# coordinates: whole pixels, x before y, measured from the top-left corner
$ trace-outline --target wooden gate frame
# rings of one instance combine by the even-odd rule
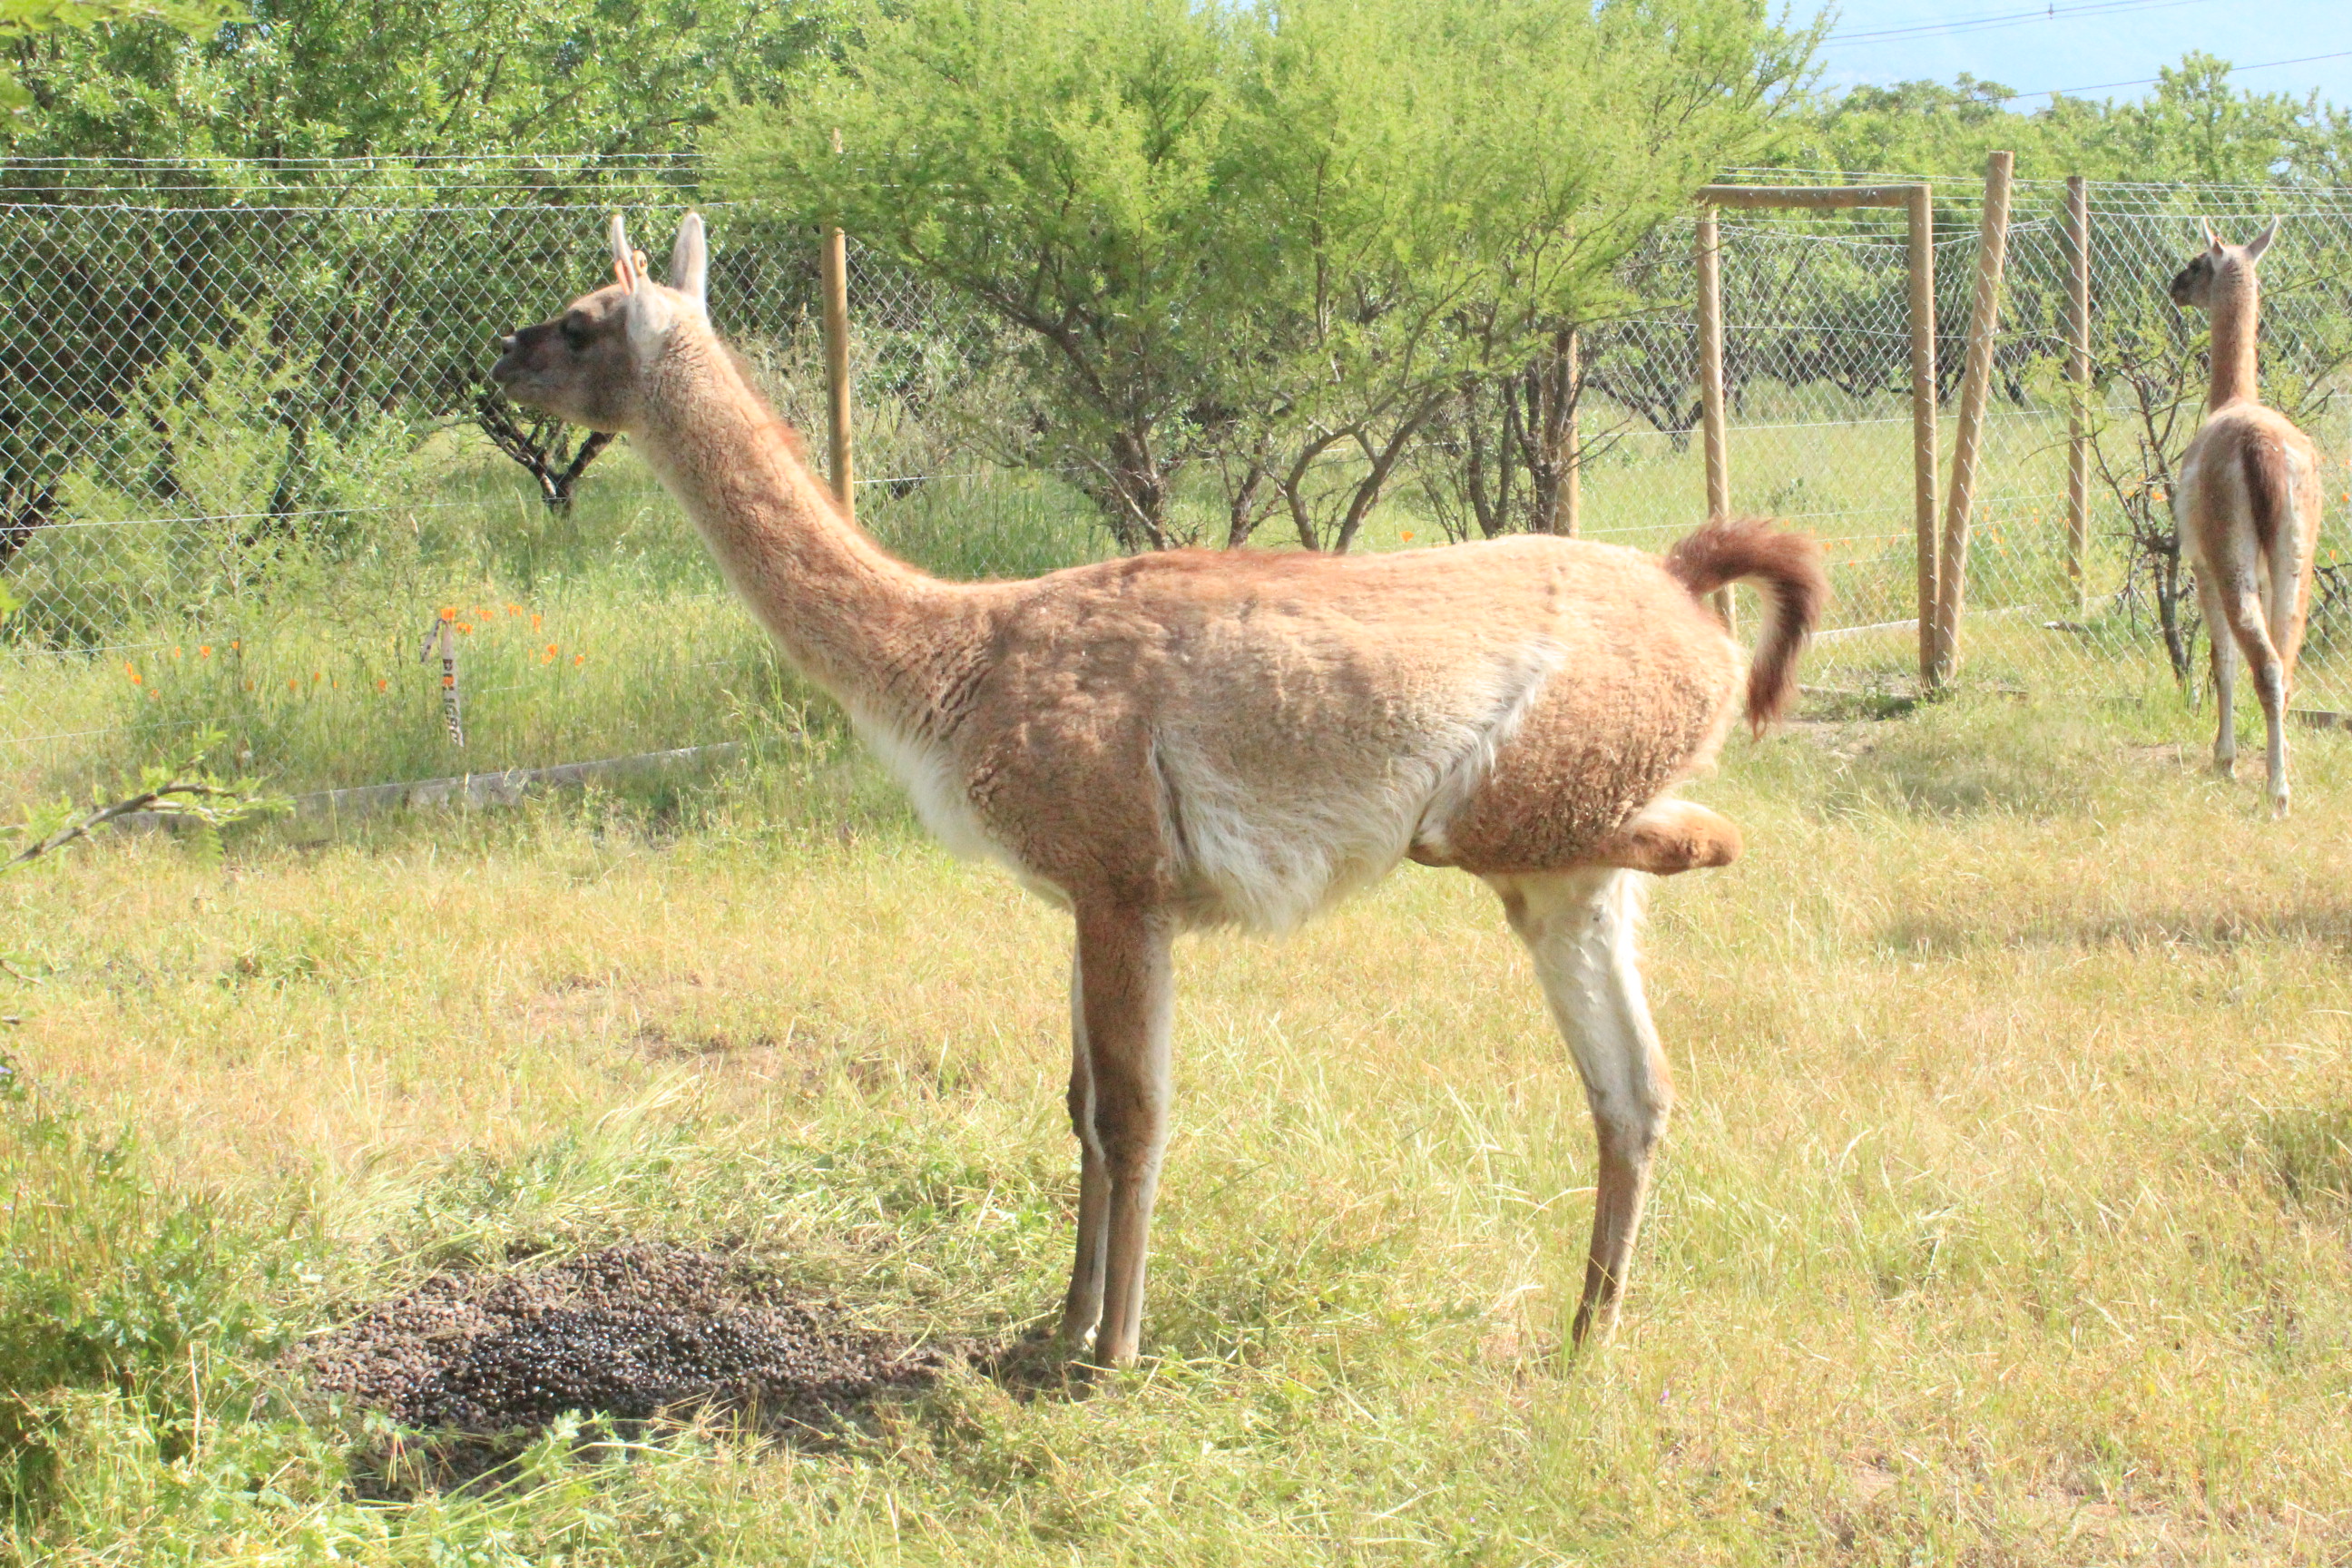
[[[1958,661],[1958,637],[1985,401],[1990,382],[2008,227],[2012,154],[1995,151],[1988,159],[1976,292],[1972,303],[1951,488],[1940,531],[1937,517],[1937,416],[1932,185],[1927,182],[1811,187],[1711,184],[1700,188],[1696,247],[1698,329],[1708,518],[1717,521],[1730,511],[1722,352],[1718,208],[1829,210],[1857,206],[1903,207],[1908,211],[1907,257],[1919,676],[1925,688],[1947,683]]]

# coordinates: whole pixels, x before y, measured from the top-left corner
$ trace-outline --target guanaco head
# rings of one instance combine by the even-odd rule
[[[2255,265],[2275,236],[2277,223],[2274,218],[2257,238],[2243,247],[2227,244],[2219,237],[2209,221],[2201,220],[2210,246],[2189,261],[2171,280],[2169,295],[2177,305],[2204,309],[2211,307],[2216,283],[2226,277],[2252,276]]]
[[[630,247],[622,216],[615,213],[609,226],[615,282],[580,298],[554,320],[516,331],[497,340],[500,353],[489,377],[515,401],[597,430],[625,432],[643,424],[645,379],[680,325],[706,318],[707,250],[702,219],[690,212],[679,225],[666,287],[646,277],[645,257]]]

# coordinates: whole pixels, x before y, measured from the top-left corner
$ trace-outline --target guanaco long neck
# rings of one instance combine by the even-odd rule
[[[635,443],[697,525],[733,587],[748,601],[798,668],[854,710],[907,731],[928,729],[961,629],[971,618],[971,589],[934,579],[889,555],[842,516],[830,492],[803,462],[789,429],[771,412],[706,327],[684,323],[674,331],[646,389],[647,417]]]
[[[2251,265],[2232,265],[2213,279],[2210,310],[2210,377],[2209,412],[2236,401],[2253,401],[2258,397],[2256,343],[2259,302],[2257,280]]]

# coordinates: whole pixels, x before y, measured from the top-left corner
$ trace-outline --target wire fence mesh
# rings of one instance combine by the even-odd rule
[[[354,783],[690,744],[796,721],[802,698],[623,444],[608,449],[495,399],[481,382],[497,334],[598,283],[608,211],[664,239],[696,190],[688,162],[572,160],[379,163],[11,163],[0,176],[0,751],[18,775],[68,779],[205,727],[224,730],[240,758],[320,783]],[[2263,391],[2318,440],[2329,468],[2319,583],[2299,706],[2352,710],[2351,403],[2341,395],[2352,340],[2352,198],[2342,194],[2109,185],[2091,188],[2093,493],[2086,548],[2068,551],[2063,186],[2018,188],[1961,640],[1962,679],[2046,691],[2130,695],[2169,683],[2198,662],[2196,599],[2169,525],[2168,478],[2200,416],[2204,321],[2170,305],[2163,284],[2201,244],[2200,216],[2237,229],[2283,216],[2265,278]],[[1780,515],[1829,542],[1837,598],[1807,679],[1839,689],[1907,689],[1917,670],[1906,241],[1899,210],[1740,215],[1722,226],[1725,356],[1734,506]],[[1005,462],[1034,412],[1012,331],[853,241],[850,289],[861,515],[893,546],[951,574],[1024,575],[1108,552],[1109,542],[1074,488]],[[1688,224],[1665,227],[1624,268],[1622,313],[1583,329],[1578,516],[1586,535],[1660,548],[1705,510]],[[751,206],[701,203],[713,230],[713,313],[790,420],[824,429],[816,245]],[[1957,391],[1978,245],[1975,193],[1946,188],[1935,234],[1940,389]],[[1462,448],[1438,431],[1395,485],[1370,547],[1472,531],[1444,500]],[[459,634],[468,743],[454,750],[421,641],[445,616]]]
[[[2201,625],[2170,510],[2170,479],[2200,420],[2206,393],[2205,319],[2170,303],[2168,279],[2205,245],[2200,218],[2243,240],[2278,216],[2281,238],[2263,264],[2263,391],[2318,444],[2327,477],[2312,626],[2296,705],[2327,711],[2352,710],[2346,562],[2352,557],[2352,414],[2346,373],[2352,357],[2352,197],[2341,192],[2109,184],[2089,186],[2086,256],[2093,384],[2084,416],[2090,490],[2082,548],[2069,542],[2067,309],[2074,256],[2066,237],[2063,182],[2021,182],[2013,195],[2000,323],[1968,558],[1960,651],[1964,680],[2047,693],[2126,697],[2202,675]],[[1727,385],[1733,406],[1730,468],[1736,506],[1798,520],[1830,543],[1837,595],[1831,634],[1808,660],[1808,680],[1853,689],[1908,689],[1917,670],[1905,219],[1899,210],[1855,209],[1832,215],[1748,215],[1723,226]],[[1948,482],[1979,244],[1976,192],[1952,202],[1948,187],[1936,223],[1935,258],[1942,480]],[[1606,363],[1589,378],[1603,399],[1615,390]],[[1696,418],[1695,395],[1676,417]]]

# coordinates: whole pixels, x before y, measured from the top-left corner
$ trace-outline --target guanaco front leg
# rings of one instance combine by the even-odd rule
[[[1102,1167],[1102,1231],[1099,1321],[1094,1345],[1095,1362],[1110,1366],[1132,1365],[1139,1350],[1150,1216],[1167,1137],[1173,922],[1158,910],[1105,901],[1077,908],[1078,1027],[1088,1068],[1093,1146]],[[1087,1198],[1082,1176],[1080,1257],[1070,1297],[1074,1308],[1081,1305],[1089,1256],[1085,1237]]]

